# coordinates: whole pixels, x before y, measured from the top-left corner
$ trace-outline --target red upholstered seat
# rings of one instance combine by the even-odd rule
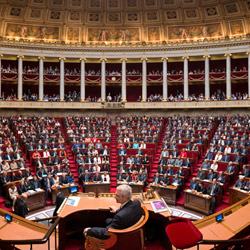
[[[174,218],[169,225],[167,225],[165,230],[171,243],[177,248],[179,249],[183,249],[191,247],[197,245],[198,242],[202,240],[203,237],[201,233],[188,219],[184,218]]]

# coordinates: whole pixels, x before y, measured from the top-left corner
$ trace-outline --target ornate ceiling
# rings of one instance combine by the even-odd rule
[[[243,37],[250,33],[249,29],[250,17],[250,0],[234,0],[230,1],[226,0],[0,0],[0,34],[3,39],[27,40],[36,41],[68,43],[95,43],[99,44],[104,43],[160,43],[182,41],[188,41],[218,39],[228,37]]]

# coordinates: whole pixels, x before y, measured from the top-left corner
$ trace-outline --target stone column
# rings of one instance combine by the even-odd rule
[[[250,52],[245,53],[248,55],[248,99],[250,99]]]
[[[233,55],[229,54],[225,54],[226,58],[226,97],[229,101],[231,98],[231,56]]]
[[[60,101],[64,101],[64,78],[65,72],[64,63],[66,59],[62,57],[59,58],[60,64]]]
[[[108,61],[104,58],[102,58],[101,60],[100,58],[101,64],[101,101],[104,102],[106,101],[106,61]]]
[[[121,96],[121,100],[122,102],[126,102],[127,100],[126,95],[127,97],[126,92],[126,63],[127,59],[126,58],[122,58],[121,60],[122,64],[122,87]]]
[[[188,56],[184,56],[182,59],[184,60],[184,100],[188,100],[189,92],[188,77],[188,61],[189,57]]]
[[[20,102],[22,100],[23,96],[23,60],[24,56],[20,55],[18,57],[17,55],[18,61],[18,91],[17,98]]]
[[[210,55],[204,55],[203,58],[205,58],[205,100],[210,100],[210,80],[209,75],[210,77],[209,73],[210,75],[210,67],[209,63],[210,61],[209,62]]]
[[[147,58],[143,58],[141,59],[142,61],[142,102],[146,102],[147,98]]]
[[[86,97],[85,96],[85,64],[86,58],[80,58],[81,64],[81,75],[80,90],[80,96],[81,102],[84,102]]]
[[[2,59],[3,55],[1,53],[0,56],[0,97],[2,97],[2,90],[1,86],[2,80],[1,82],[2,73],[1,75],[2,71],[1,73],[2,63]]]
[[[44,91],[44,63],[45,57],[38,57],[39,63],[39,101],[43,101]]]
[[[162,101],[167,101],[168,99],[168,87],[167,72],[167,62],[168,58],[162,58],[163,64],[163,97]]]

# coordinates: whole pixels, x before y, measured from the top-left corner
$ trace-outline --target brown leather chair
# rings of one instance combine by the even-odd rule
[[[134,225],[128,228],[121,230],[109,228],[107,234],[111,237],[108,239],[104,239],[106,240],[95,238],[96,237],[87,236],[85,243],[85,249],[88,250],[111,249],[109,250],[128,250],[126,249],[133,250],[140,250],[144,249],[144,232],[143,227],[147,221],[149,217],[149,213],[146,207],[142,206],[143,211],[144,209],[144,214],[138,222]]]

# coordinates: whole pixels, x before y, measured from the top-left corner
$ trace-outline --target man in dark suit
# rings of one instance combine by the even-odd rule
[[[153,178],[152,183],[155,184],[160,184],[161,178],[158,172],[157,172]]]
[[[31,186],[33,190],[36,190],[37,188],[41,188],[41,185],[36,175],[33,176],[33,181],[31,182]]]
[[[62,194],[60,186],[56,186],[56,190],[55,188],[57,196],[56,197],[56,207],[53,213],[53,216],[57,216],[57,212],[65,198],[63,192]]]
[[[88,236],[97,237],[95,238],[106,239],[110,237],[106,234],[109,228],[118,229],[124,229],[130,227],[136,223],[137,222],[138,222],[142,215],[143,214],[140,201],[137,200],[131,201],[132,191],[131,187],[127,185],[121,185],[117,187],[117,188],[115,197],[117,202],[121,204],[121,206],[118,210],[117,207],[110,207],[111,211],[115,213],[114,217],[112,218],[108,218],[106,221],[106,225],[108,225],[104,228],[99,227],[87,228],[84,229],[84,234]]]
[[[100,172],[96,172],[94,176],[93,177],[92,181],[95,182],[102,182],[102,179],[100,174],[98,173]]]
[[[197,190],[199,183],[196,179],[194,176],[190,182],[190,189],[193,190]]]
[[[248,167],[246,166],[248,165],[244,165],[243,168],[242,172],[238,173],[245,176],[246,177],[250,177],[250,171]]]
[[[22,217],[25,218],[28,213],[28,209],[26,204],[27,196],[28,198],[27,194],[23,193],[19,199],[17,201],[17,214]]]
[[[210,185],[207,189],[207,194],[211,196],[212,196],[212,198],[210,206],[210,213],[211,215],[214,211],[214,209],[216,202],[216,198],[220,191],[220,186],[217,182],[216,179],[213,179],[213,183],[211,184]]]

